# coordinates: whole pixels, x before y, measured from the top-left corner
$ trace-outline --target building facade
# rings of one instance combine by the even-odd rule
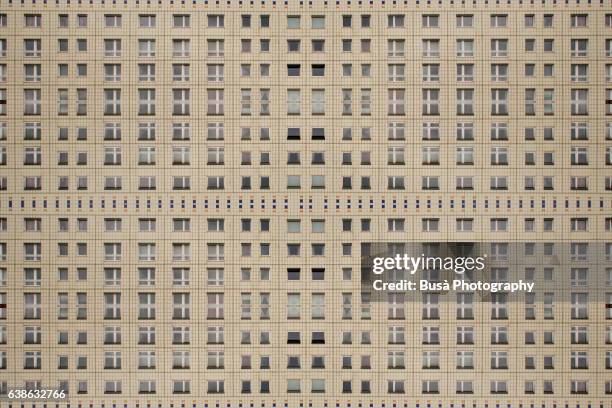
[[[448,406],[608,406],[612,400],[612,9],[609,1],[284,1],[1,1],[0,27],[0,395],[0,405],[9,404],[10,390],[63,389],[71,405],[188,406]],[[512,250],[519,253],[512,278],[505,267],[492,265],[487,280],[536,282],[534,293],[497,294],[421,292],[376,299],[361,283],[364,251],[373,243],[430,245],[445,242],[481,242],[492,262],[505,261]],[[434,270],[422,272],[433,282],[449,277]]]

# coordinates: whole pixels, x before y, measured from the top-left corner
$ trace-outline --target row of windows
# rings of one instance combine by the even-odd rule
[[[356,51],[363,53],[371,53],[373,49],[373,39],[354,40],[346,37],[338,42],[339,47],[328,51],[340,51],[344,53],[350,53]],[[438,38],[420,39],[421,56],[425,58],[438,58],[444,51],[444,43]],[[192,39],[171,39],[171,54],[173,58],[186,58],[192,56]],[[490,39],[490,57],[509,57],[510,50],[510,40],[506,38]],[[387,57],[405,57],[407,53],[407,46],[411,43],[404,39],[387,39]],[[456,57],[474,57],[476,46],[475,39],[456,39],[454,53]],[[570,57],[587,57],[589,53],[589,39],[580,38],[569,40]],[[104,57],[121,57],[123,52],[122,39],[103,39],[103,49]],[[23,57],[42,57],[42,39],[23,39]],[[225,57],[225,39],[206,39],[206,56],[211,57]],[[154,57],[156,53],[156,39],[138,39],[136,51],[139,57]],[[302,51],[302,39],[287,39],[285,52],[292,53],[298,53]],[[254,52],[254,39],[240,39],[238,51],[242,54]],[[310,51],[315,54],[326,52],[326,40],[322,39],[312,39]],[[526,38],[523,49],[527,53],[533,53],[537,51],[538,40],[534,38]],[[542,39],[542,51],[546,53],[555,53],[555,38]],[[264,53],[270,52],[272,47],[272,39],[258,39],[259,52]],[[69,39],[61,38],[57,40],[57,53],[69,53]],[[75,51],[83,53],[88,51],[88,39],[75,39]],[[5,57],[8,52],[8,43],[6,39],[0,39],[0,57]],[[607,57],[612,56],[612,39],[605,39],[604,52]],[[359,45],[354,47],[354,43]]]
[[[438,351],[422,351],[421,365],[422,369],[440,369],[444,358],[443,354]],[[192,365],[191,353],[187,351],[172,351],[171,365],[172,369],[190,369]],[[474,369],[477,364],[473,351],[458,351],[456,355],[456,369]],[[387,369],[405,369],[407,357],[405,351],[388,351],[387,356]],[[509,356],[507,351],[491,351],[490,356],[490,369],[509,369]],[[225,369],[225,353],[221,351],[208,351],[206,359],[206,369]],[[155,351],[139,351],[138,356],[138,369],[156,369],[157,357]],[[570,360],[571,369],[589,369],[589,353],[585,351],[572,351]],[[104,369],[122,369],[122,351],[105,351],[104,356]],[[42,369],[42,353],[38,351],[25,351],[23,369]],[[289,355],[287,359],[286,369],[302,369],[301,356]],[[312,356],[311,369],[326,369],[325,356]],[[360,359],[360,365],[354,367],[367,370],[373,369],[370,355],[362,355]],[[240,363],[240,369],[253,369],[252,355],[242,355]],[[69,356],[61,355],[57,359],[57,367],[60,371],[69,369]],[[543,356],[543,369],[555,369],[555,355]],[[529,370],[537,369],[536,356],[526,356],[524,369]],[[341,369],[354,369],[352,356],[342,356],[341,361]],[[87,356],[76,357],[76,369],[87,369],[88,363]],[[270,369],[271,365],[270,356],[260,356],[260,369]],[[612,352],[606,352],[605,363],[607,369],[612,369]],[[0,362],[6,362],[6,354],[0,351]],[[8,367],[0,365],[0,370]]]
[[[241,330],[236,341],[239,346],[248,346],[252,345],[267,346],[271,345],[271,333],[265,330],[257,332],[246,330]],[[340,333],[340,344],[344,346],[356,344],[369,346],[378,342],[376,338],[372,340],[372,334],[369,330],[355,333],[349,331],[344,331]],[[381,332],[381,342],[390,345],[404,345],[408,343],[407,336],[407,329],[403,326],[388,326],[386,331]],[[456,345],[469,346],[478,344],[473,326],[457,326],[450,329]],[[541,332],[526,330],[522,341],[525,346],[535,346],[537,337],[541,335],[541,344],[545,346],[555,345],[556,332],[545,330]],[[425,346],[431,346],[440,345],[443,337],[439,326],[423,326],[421,331],[419,343]],[[169,338],[169,343],[173,345],[184,345],[193,343],[191,326],[173,326]],[[155,326],[139,326],[134,339],[136,345],[153,345],[158,344],[157,330]],[[100,340],[102,345],[124,345],[122,326],[104,326],[103,331],[103,336]],[[504,345],[509,344],[508,326],[493,326],[488,330],[491,336],[483,335],[485,343],[490,341],[490,345]],[[203,335],[203,339],[207,345],[225,345],[225,326],[207,326]],[[570,332],[570,344],[575,345],[581,345],[590,344],[589,328],[585,326],[572,326]],[[42,332],[40,326],[26,326],[23,331],[23,344],[28,345],[42,344]],[[73,345],[83,345],[88,344],[88,336],[86,331],[76,331]],[[57,345],[66,346],[70,345],[69,332],[60,330],[57,334]],[[311,332],[312,344],[323,344],[325,337],[324,332]],[[301,338],[301,332],[287,332],[287,344],[294,344]],[[0,326],[0,344],[7,344],[8,340],[6,326]],[[612,326],[606,326],[604,344],[612,344]],[[528,347],[525,354],[530,354],[532,350]],[[437,349],[426,347],[433,351]],[[457,355],[462,351],[456,351]]]
[[[350,116],[358,113],[363,116],[370,116],[374,110],[372,88],[361,88],[357,99],[357,90],[346,88],[339,91],[340,103],[335,104],[336,111],[344,116]],[[270,89],[257,89],[258,100],[254,101],[254,92],[251,88],[240,90],[240,115],[247,116],[257,113],[264,116],[270,115],[272,94]],[[421,93],[421,116],[440,116],[443,94],[440,88],[422,88]],[[510,89],[493,89],[489,93],[489,114],[493,116],[508,116],[510,112]],[[407,104],[408,96],[405,88],[387,89],[387,116],[407,115]],[[172,88],[171,114],[175,116],[191,115],[191,88]],[[569,113],[573,116],[589,115],[589,89],[570,89]],[[23,89],[23,116],[42,115],[42,89]],[[206,116],[225,115],[225,89],[206,89]],[[103,93],[103,115],[108,116],[122,115],[122,90],[104,88]],[[456,89],[456,116],[473,116],[476,93],[474,89]],[[139,98],[137,111],[139,115],[156,115],[156,89],[138,89]],[[286,89],[286,115],[302,115],[302,89]],[[311,89],[310,94],[310,115],[326,115],[326,93],[324,89]],[[76,88],[74,103],[76,115],[88,115],[88,88]],[[524,88],[524,114],[528,116],[537,114],[537,88]],[[542,100],[542,114],[547,115],[555,115],[556,105],[555,88],[544,88]],[[69,88],[57,89],[57,115],[69,115]],[[607,115],[612,115],[612,89],[605,89],[603,112]],[[5,103],[0,110],[0,115],[7,115],[9,104]],[[7,103],[7,89],[0,89],[0,97]],[[259,106],[255,111],[256,101]]]
[[[471,208],[475,209],[504,208],[508,210],[513,208],[513,199],[502,200],[498,197],[492,201],[488,197],[483,200],[461,198],[457,200],[450,198],[447,203],[441,199],[435,200],[427,199],[422,201],[418,195],[413,203],[416,209],[423,208],[429,209],[433,208],[442,209],[447,205],[450,210]],[[356,201],[356,206],[352,205],[351,197],[344,200],[338,198],[331,204],[327,197],[323,197],[322,208],[326,210],[331,208],[337,211],[343,208],[349,209],[354,208],[361,210],[378,208],[409,209],[412,203],[406,198],[400,199],[392,198],[388,201],[384,198],[376,201],[372,198],[366,198],[359,196]],[[518,209],[529,208],[533,209],[558,208],[589,208],[598,208],[603,209],[605,203],[602,197],[594,202],[591,198],[584,200],[577,199],[571,202],[568,198],[561,201],[556,198],[539,200],[527,197],[514,202]],[[237,207],[232,207],[232,199],[228,197],[223,202],[218,198],[210,200],[206,198],[201,201],[194,199],[189,203],[184,197],[176,200],[172,198],[166,202],[167,208],[182,208],[219,209],[223,207],[229,210],[233,208],[241,210],[248,208],[253,211],[256,204],[253,198],[246,200],[238,199]],[[39,201],[35,199],[27,202],[34,210],[39,203],[44,208],[65,208],[70,209],[73,203],[79,208],[94,209],[94,200],[71,199],[50,201],[45,198]],[[132,204],[134,208],[160,209],[164,208],[164,200],[147,198],[142,200],[136,197]],[[129,208],[129,200],[125,199],[121,202],[115,198],[109,199],[103,198],[97,203],[100,209],[111,208]],[[289,209],[289,198],[285,198],[279,201],[272,197],[270,209],[275,210],[279,208]],[[10,209],[18,207],[22,209],[26,208],[26,200],[22,199],[16,202],[9,198],[6,206]],[[313,209],[314,203],[312,198],[308,199],[308,204],[300,197],[299,204],[300,211],[304,209],[307,204],[309,210]],[[266,209],[266,197],[261,197],[257,204],[258,208]],[[297,206],[297,202],[292,200],[292,207]]]
[[[443,311],[447,311],[445,317],[457,320],[475,320],[474,303],[475,293],[456,293],[456,315],[448,312],[444,295],[426,292],[421,293],[422,298],[421,305],[415,305],[413,301],[407,302],[405,293],[387,293],[386,320],[400,320],[415,319],[420,315],[420,320],[441,320]],[[104,304],[103,310],[95,311],[105,320],[117,320],[135,318],[142,320],[153,320],[157,317],[156,294],[149,292],[139,292],[137,295],[139,307],[135,308],[136,299],[120,292],[105,292],[103,296]],[[612,300],[612,292],[605,293],[604,304],[598,307],[593,306],[589,307],[589,292],[570,292],[570,313],[556,313],[555,300],[555,292],[543,292],[541,318],[548,320],[555,320],[555,314],[562,319],[581,320],[589,320],[589,309],[605,310],[605,319],[612,320],[612,311],[604,306]],[[480,319],[488,317],[491,321],[510,320],[510,316],[527,321],[537,319],[536,293],[528,293],[523,304],[516,307],[509,307],[508,293],[492,293],[487,310],[482,307]],[[271,297],[270,292],[241,292],[235,304],[238,308],[236,318],[243,320],[270,320],[272,316]],[[56,320],[66,320],[70,318],[70,309],[74,311],[74,320],[88,320],[88,292],[74,292],[75,305],[70,307],[69,293],[60,291],[57,296]],[[196,313],[198,318],[202,317],[207,320],[226,319],[226,299],[223,292],[206,292],[206,307],[202,314]],[[173,320],[191,320],[191,292],[172,292],[171,310],[165,310],[167,316]],[[42,320],[42,295],[38,292],[23,293],[23,320]],[[303,293],[289,293],[281,295],[285,301],[284,318],[289,321],[302,319],[302,299],[308,297]],[[311,293],[309,297],[310,303],[310,312],[303,320],[326,320],[326,293]],[[353,320],[355,316],[353,305],[353,292],[344,292],[339,299],[342,303],[341,310],[334,310],[332,319]],[[361,292],[358,316],[361,320],[372,320],[371,292]],[[288,332],[287,344],[300,344],[299,332]],[[313,344],[325,343],[324,332],[313,332]],[[421,312],[407,313],[406,305],[416,306]],[[0,315],[1,320],[7,320],[6,307]],[[1,300],[6,302],[8,294],[0,292]],[[315,333],[321,335],[321,341],[315,342]],[[122,304],[129,304],[133,306],[121,309]],[[518,316],[519,309],[523,312]],[[598,318],[601,313],[595,313]]]
[[[372,176],[341,176],[335,185],[339,190],[358,190],[369,191],[374,189],[399,190],[403,191],[410,188],[406,176],[386,176],[378,185],[374,184]],[[511,179],[507,176],[494,176],[484,180],[479,180],[474,176],[454,176],[455,191],[468,191],[479,190],[479,183],[482,183],[481,188],[493,191],[507,191],[511,189]],[[207,176],[204,185],[192,186],[192,176],[171,176],[160,190],[167,188],[176,191],[205,189],[210,190],[226,190],[226,176]],[[303,188],[323,190],[327,188],[325,175],[304,176],[300,175],[287,175],[286,182],[282,187],[288,190],[299,190]],[[524,176],[522,182],[523,191],[548,190],[555,190],[555,180],[560,176]],[[271,176],[243,176],[238,179],[235,188],[242,190],[272,190]],[[57,191],[74,189],[84,191],[89,189],[89,176],[57,176],[56,181]],[[140,176],[134,179],[134,184],[126,186],[125,190],[135,189],[142,191],[158,190],[158,178],[154,176]],[[105,176],[100,184],[101,189],[108,191],[124,190],[124,176]],[[423,176],[420,181],[420,189],[424,191],[437,191],[444,187],[442,178],[438,176]],[[43,176],[24,176],[22,185],[24,191],[38,191],[49,188],[43,184]],[[587,176],[570,176],[569,181],[569,190],[585,191],[593,187]],[[601,189],[607,191],[612,191],[612,177],[604,177]],[[8,177],[0,177],[0,191],[8,190]],[[419,181],[411,186],[419,186]]]
[[[527,282],[541,281],[551,285],[555,277],[557,283],[567,281],[552,267],[545,267],[540,270],[534,266],[527,266],[520,273],[513,270],[512,274],[518,275]],[[72,268],[62,266],[57,268],[57,278],[53,283],[61,284],[73,281],[85,283],[90,275],[88,267],[84,266],[79,266]],[[301,268],[287,268],[286,282],[295,281],[325,281],[329,276],[324,267],[315,267],[310,269],[310,275],[301,272]],[[198,284],[196,275],[192,280],[191,267],[171,267],[171,277],[164,280],[169,282],[174,286],[189,286],[193,283]],[[240,282],[247,283],[258,280],[263,282],[271,279],[271,267],[263,266],[256,271],[249,267],[241,267],[239,271]],[[569,272],[569,286],[574,287],[589,287],[589,275],[596,274],[588,268],[580,267],[570,267]],[[159,282],[164,283],[162,279],[157,279],[157,267],[137,267],[138,286],[143,287],[155,287]],[[43,285],[42,268],[28,267],[23,269],[22,285],[26,287],[34,287]],[[206,286],[225,286],[225,267],[211,267],[206,269]],[[120,286],[122,281],[122,269],[105,267],[103,270],[104,286]],[[491,269],[490,280],[494,282],[508,282],[511,273],[507,267],[495,267]],[[530,305],[526,308],[525,319],[536,319],[535,294],[526,294],[526,303]],[[554,316],[551,306],[554,301],[554,292],[545,292],[544,300],[548,307],[544,311],[544,318],[549,319]],[[428,270],[423,272],[424,277],[431,282],[441,282],[441,273],[437,270]],[[342,267],[342,281],[350,282],[354,276],[352,267]],[[0,286],[6,286],[8,281],[8,273],[7,268],[0,268]],[[612,287],[612,268],[605,268],[605,286]],[[463,309],[461,314],[457,313],[457,318],[473,318],[473,315],[468,316]],[[145,259],[140,255],[156,257],[154,251],[143,255],[139,250],[139,260]],[[394,279],[406,278],[405,274],[395,273]],[[475,274],[466,272],[465,277],[474,280]],[[535,244],[527,245],[527,251],[531,251]],[[343,312],[343,318],[347,318],[350,314]],[[362,318],[370,318],[369,311],[365,317],[362,313]],[[527,256],[535,256],[535,248],[533,253],[528,253]]]
[[[326,29],[326,15],[315,15],[305,16],[288,14],[286,18],[286,29],[298,29],[302,27],[302,20],[310,20],[310,25],[303,28],[316,29]],[[540,18],[543,28],[554,28],[555,14],[546,13],[542,15],[530,14],[523,14],[523,28],[533,28],[537,26],[537,22]],[[406,13],[386,14],[387,28],[398,28],[407,27],[410,18],[406,19]],[[489,28],[503,28],[513,24],[508,14],[489,14]],[[440,28],[442,20],[439,14],[419,14],[421,21],[421,28]],[[588,13],[574,13],[569,16],[570,27],[575,28],[590,27]],[[173,14],[171,18],[172,26],[176,28],[192,28],[191,14]],[[455,28],[468,28],[475,27],[475,19],[473,14],[459,14],[455,16]],[[206,14],[206,28],[225,28],[225,14]],[[42,28],[42,14],[23,14],[23,27],[30,28]],[[157,24],[157,14],[138,14],[138,27],[143,28],[155,28]],[[104,14],[104,28],[115,28],[122,27],[124,17],[120,14]],[[250,14],[240,14],[240,28],[252,28],[255,18]],[[56,22],[58,28],[70,28],[70,14],[58,14]],[[360,28],[373,28],[372,16],[368,14],[361,14],[358,19]],[[357,20],[357,16],[345,14],[340,16],[342,28],[350,28],[354,26],[353,17]],[[88,14],[77,14],[74,23],[76,27],[88,27]],[[259,28],[269,28],[271,20],[269,14],[258,14]],[[0,14],[0,27],[8,27],[8,18],[6,14]],[[604,19],[604,25],[612,28],[612,14],[605,14]]]
[[[404,146],[392,146],[387,148],[387,165],[404,165],[409,162],[414,164],[414,160],[407,160],[411,155]],[[117,166],[123,164],[123,151],[121,146],[103,147],[102,164],[106,166]],[[427,146],[421,148],[421,165],[440,165],[443,151],[440,146]],[[175,165],[190,165],[192,156],[190,146],[172,146],[170,164]],[[474,146],[456,147],[456,165],[474,165],[477,157],[477,152]],[[490,165],[509,165],[511,149],[507,147],[495,146],[490,148]],[[23,147],[23,165],[42,165],[43,160],[42,147]],[[154,146],[138,147],[137,165],[156,165],[157,150]],[[570,165],[589,165],[589,147],[584,147],[575,146],[570,148]],[[218,147],[208,147],[206,153],[206,165],[225,165],[225,147]],[[311,160],[304,160],[304,164],[319,165],[326,165],[325,151],[311,152]],[[286,165],[302,165],[302,151],[288,151]],[[354,155],[361,159],[354,161],[362,165],[372,165],[371,152],[367,151]],[[353,165],[353,160],[353,152],[343,152],[339,161],[330,164]],[[240,165],[253,165],[252,151],[241,151],[240,156]],[[64,166],[69,164],[69,152],[60,150],[57,154],[57,166]],[[536,165],[536,151],[526,151],[524,155],[524,166]],[[88,165],[88,152],[76,152],[74,165]],[[259,165],[271,165],[271,160],[269,151],[259,151]],[[542,165],[555,165],[555,152],[548,152],[544,151]],[[7,154],[7,148],[0,145],[0,165],[8,165]],[[605,147],[604,156],[605,165],[612,165],[612,147]]]
[[[484,332],[489,332],[491,336],[483,335],[484,341],[477,341],[474,326],[457,326],[448,328],[457,345],[464,345],[468,346],[488,342],[492,345],[501,345],[510,344],[508,326],[492,326]],[[238,345],[253,345],[266,346],[271,345],[271,332],[264,330],[257,333],[247,330],[241,330],[236,341]],[[404,345],[408,343],[408,333],[405,326],[388,326],[386,331],[381,332],[380,342],[390,345]],[[540,344],[547,346],[556,344],[556,332],[545,330],[541,332],[529,330],[520,333],[522,337],[521,343],[527,346],[535,346],[537,337],[541,336]],[[418,330],[422,333],[417,336],[417,341],[423,346],[439,345],[444,342],[442,333],[439,326],[424,326]],[[349,331],[344,331],[340,333],[340,345],[347,345],[357,344],[370,345],[379,341],[375,337],[372,341],[372,333],[368,331],[363,331],[356,333]],[[139,326],[134,338],[135,344],[140,345],[156,345],[158,339],[156,326]],[[173,345],[190,344],[197,339],[192,339],[192,331],[190,326],[173,326],[168,341]],[[207,326],[202,334],[204,342],[209,345],[225,345],[225,326]],[[104,345],[119,345],[124,344],[122,326],[105,326],[102,332],[103,336],[99,341]],[[570,330],[570,341],[572,345],[590,344],[593,340],[588,326],[572,326]],[[23,331],[23,344],[29,345],[42,344],[42,330],[40,326],[31,326],[25,325]],[[57,346],[70,345],[69,332],[60,330],[57,334]],[[87,331],[76,331],[73,344],[78,345],[88,344]],[[606,345],[612,344],[612,326],[606,326],[603,341]],[[0,326],[0,344],[8,344],[8,339],[6,326]],[[288,332],[287,337],[293,339],[287,344],[295,344],[295,339],[300,339],[300,333]],[[324,339],[324,334],[312,332],[312,339]],[[312,344],[322,344],[318,340]],[[526,353],[531,353],[530,348]]]
[[[314,234],[326,232],[326,225],[339,224],[334,227],[342,232],[354,232],[359,228],[359,232],[370,232],[374,229],[384,228],[384,221],[376,221],[372,224],[372,219],[368,218],[355,219],[351,218],[343,218],[337,222],[328,222],[324,219],[311,219],[309,224],[306,220],[296,219],[287,219],[285,233],[291,234],[298,233],[305,233]],[[139,218],[135,220],[128,220],[124,223],[124,218],[103,218],[103,232],[125,232],[124,224],[135,225],[127,230],[137,227],[138,232],[156,232],[158,228],[158,218]],[[235,227],[239,228],[239,232],[254,232],[263,233],[271,231],[271,220],[267,218],[254,219],[250,218],[241,218]],[[58,218],[55,232],[88,232],[90,228],[90,223],[87,217],[73,219],[73,226],[71,231],[69,218]],[[199,220],[192,221],[190,217],[178,217],[170,219],[168,230],[174,232],[197,232],[199,225]],[[43,223],[42,218],[29,217],[24,218],[20,228],[18,222],[15,229],[25,232],[43,232]],[[594,227],[588,217],[572,217],[569,221],[569,231],[582,232],[592,231]],[[207,232],[227,232],[225,218],[208,218],[202,224],[201,228]],[[393,232],[406,231],[408,225],[404,217],[386,217],[386,232]],[[488,218],[491,231],[509,231],[511,221],[506,217]],[[470,217],[465,218],[455,218],[457,231],[473,231],[476,223],[474,218]],[[537,230],[537,224],[541,221],[533,217],[523,217],[524,232],[532,232]],[[554,217],[543,217],[541,220],[543,232],[555,231],[556,221]],[[431,224],[440,223],[440,218],[422,218],[423,227],[431,228]],[[0,218],[0,232],[9,232],[8,218]],[[612,231],[612,217],[606,217],[603,221],[604,231]],[[486,224],[485,218],[481,223]]]
[[[317,393],[334,392],[326,389],[326,379],[312,379],[308,381],[300,379],[286,379],[286,393]],[[358,393],[363,394],[372,394],[374,385],[372,380],[342,380],[340,392],[344,394]],[[522,381],[524,394],[529,395],[538,393],[549,394],[555,394],[554,387],[555,381],[551,380],[536,381],[532,380]],[[271,390],[270,380],[240,380],[240,394],[258,393],[263,394],[269,394]],[[424,395],[445,393],[439,380],[422,380],[420,384],[420,392]],[[479,384],[472,380],[456,380],[455,385],[455,394],[473,394],[478,392],[477,388]],[[505,380],[491,380],[483,387],[489,387],[489,394],[509,394],[509,382]],[[173,394],[192,394],[191,380],[172,380],[170,389]],[[219,380],[207,380],[204,385],[207,394],[226,394],[225,380]],[[386,394],[407,394],[405,380],[386,380]],[[569,380],[569,393],[574,394],[589,394],[589,380]],[[136,387],[138,394],[156,394],[158,382],[154,380],[139,380]],[[103,387],[104,394],[123,394],[123,382],[119,380],[105,380]],[[29,390],[36,390],[45,389],[39,380],[26,380],[22,389]],[[75,381],[76,394],[87,394],[89,390],[88,381],[84,380]],[[69,393],[70,380],[61,380],[54,388]],[[604,394],[612,394],[612,381],[606,381],[604,388]],[[0,382],[0,395],[8,393],[8,387],[6,382]],[[541,382],[541,392],[538,386]]]
[[[589,251],[594,259],[597,246],[583,242],[569,244],[569,251],[563,253],[566,260],[574,262],[589,261]],[[102,246],[103,261],[121,261],[123,257],[123,248],[128,246],[118,242],[105,242]],[[536,251],[536,244],[532,242],[524,243],[523,255],[528,256],[542,255],[547,256],[561,256],[559,246],[554,243],[543,244],[543,254]],[[180,242],[172,242],[171,247],[172,261],[192,261],[192,247],[190,243]],[[42,244],[38,242],[28,242],[23,244],[23,261],[39,262],[42,260]],[[510,257],[510,247],[508,243],[490,243],[489,260],[494,261],[508,261]],[[225,261],[225,243],[206,243],[205,259],[209,261]],[[156,243],[138,243],[137,255],[139,260],[146,261],[154,261],[156,257]],[[423,232],[439,231],[439,218],[423,218],[422,223]],[[254,256],[254,244],[247,242],[243,242],[239,244],[241,258]],[[311,257],[325,256],[326,243],[311,243]],[[270,256],[272,248],[276,246],[268,242],[262,242],[257,245],[260,256],[265,257]],[[76,242],[75,247],[76,256],[88,256],[88,244],[84,242]],[[347,242],[339,245],[341,256],[353,256],[353,243]],[[600,244],[606,261],[612,260],[612,243],[607,242]],[[69,255],[69,243],[61,242],[57,244],[57,255],[61,257]],[[288,256],[299,256],[301,247],[299,243],[287,244]],[[5,262],[8,258],[8,246],[6,242],[0,242],[0,260]],[[504,219],[496,219],[492,221],[492,228],[498,228],[506,226]],[[470,225],[470,221],[459,220],[456,225],[463,228]],[[401,220],[393,223],[392,226],[401,225]],[[363,243],[361,253],[365,252]],[[549,218],[549,226],[553,225]]]
[[[404,141],[411,138],[419,138],[424,141],[435,141],[452,137],[457,141],[473,141],[487,135],[486,128],[488,127],[488,138],[492,141],[506,141],[510,139],[512,129],[507,122],[486,123],[477,125],[473,122],[461,122],[451,123],[429,122],[413,123],[417,128],[411,128],[407,122],[389,122],[382,125],[387,129],[383,136],[388,141]],[[328,133],[337,134],[340,141],[349,141],[358,140],[367,142],[378,140],[371,127],[363,127],[355,129],[348,127],[330,129],[323,127],[314,127],[307,129],[296,127],[286,127],[286,140],[294,141],[302,140],[302,133],[310,133],[310,140],[317,141],[326,140]],[[138,141],[157,141],[159,132],[163,136],[166,131],[153,122],[139,122],[136,128],[125,129],[121,122],[107,123],[102,126],[101,138],[106,141],[121,141],[126,130],[129,136],[132,132]],[[520,128],[525,142],[535,141],[539,133],[543,141],[555,141],[557,127],[554,125],[533,125]],[[267,142],[272,139],[269,127],[255,127],[241,126],[237,131],[240,142],[253,141]],[[594,131],[592,125],[586,122],[572,122],[566,131],[570,140],[590,140]],[[194,138],[191,123],[173,123],[167,132],[173,141],[190,141]],[[207,122],[205,134],[202,138],[208,141],[225,141],[226,130],[224,122]],[[24,122],[22,132],[24,141],[42,140],[43,128],[41,122]],[[89,132],[88,127],[75,127],[74,132],[74,141],[87,141]],[[56,129],[57,140],[61,142],[69,140],[70,128],[62,126]],[[0,141],[8,140],[9,127],[7,122],[0,122]],[[607,122],[601,132],[606,140],[612,140],[612,122]],[[484,129],[477,129],[480,125]],[[410,136],[411,131],[416,134]]]
[[[191,64],[181,63],[174,63],[170,69],[172,81],[181,82],[187,82],[191,80]],[[490,64],[490,81],[495,82],[505,82],[509,80],[510,74],[509,64]],[[570,64],[570,82],[589,82],[589,64]],[[460,82],[467,82],[474,81],[476,64],[456,64],[456,72],[455,81]],[[441,78],[440,64],[422,64],[421,78],[422,82],[438,82]],[[358,65],[344,62],[341,67],[341,77],[353,77],[353,67],[360,67],[361,77],[372,77],[372,65],[368,63]],[[210,82],[223,82],[225,78],[225,64],[206,64],[206,79]],[[42,69],[40,64],[23,64],[23,78],[25,82],[40,82],[42,78]],[[407,77],[405,64],[388,64],[387,81],[392,82],[404,82]],[[138,64],[138,81],[156,82],[156,64],[152,63]],[[105,82],[117,82],[122,80],[122,64],[103,64]],[[302,75],[302,64],[287,64],[287,77],[298,77]],[[325,77],[326,64],[311,64],[311,76],[316,77]],[[241,63],[239,71],[241,78],[248,78],[252,76],[253,63]],[[537,67],[536,63],[526,63],[522,74],[527,78],[536,77]],[[542,76],[551,78],[555,76],[555,63],[543,63],[542,68]],[[88,63],[76,63],[74,74],[78,77],[88,77]],[[57,75],[60,79],[69,77],[70,72],[68,63],[59,63],[57,67]],[[270,76],[270,64],[264,63],[259,65],[259,75],[263,77]],[[7,64],[0,64],[0,82],[7,82]],[[612,82],[612,64],[605,64],[605,78],[606,82]]]

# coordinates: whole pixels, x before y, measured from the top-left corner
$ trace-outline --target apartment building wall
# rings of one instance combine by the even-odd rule
[[[612,14],[606,2],[577,3],[269,2],[232,3],[4,3],[0,15],[1,232],[0,321],[1,391],[40,387],[66,389],[72,404],[170,403],[275,404],[440,404],[607,404],[612,392],[611,266],[612,116]],[[536,282],[535,304],[529,294],[508,294],[504,316],[493,314],[494,295],[475,298],[472,318],[459,319],[457,293],[450,292],[428,307],[429,294],[408,294],[396,303],[373,301],[360,284],[363,243],[481,242],[489,253],[503,243],[524,252],[514,278]],[[458,368],[458,359],[472,352],[474,368]],[[586,260],[572,249],[587,243]],[[460,342],[464,327],[474,342]]]

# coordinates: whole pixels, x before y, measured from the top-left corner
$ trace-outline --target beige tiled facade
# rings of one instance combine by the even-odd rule
[[[0,394],[22,389],[64,389],[71,406],[256,406],[429,407],[610,406],[612,399],[612,129],[612,7],[610,2],[328,1],[69,2],[1,0],[0,21]],[[516,278],[536,282],[535,294],[475,295],[460,293],[418,293],[376,302],[361,284],[361,255],[369,243],[481,242],[491,255],[509,246],[523,250]],[[490,280],[508,280],[501,269],[492,266]],[[1,394],[0,406],[19,406]]]

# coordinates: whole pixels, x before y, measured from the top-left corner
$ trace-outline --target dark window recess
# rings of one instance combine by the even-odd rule
[[[325,333],[323,332],[312,332],[312,344],[325,344]]]
[[[287,344],[299,344],[301,343],[300,338],[300,332],[288,332],[287,339]]]
[[[300,128],[288,128],[287,135],[287,140],[299,140],[301,139],[301,135]]]
[[[288,268],[287,271],[288,276],[288,280],[300,280],[300,268]]]
[[[300,64],[287,64],[287,75],[290,76],[300,76]]]
[[[325,65],[323,64],[312,64],[312,76],[324,76],[325,74]]]
[[[323,268],[312,268],[312,280],[324,280],[325,269]]]
[[[312,137],[311,135],[312,140],[325,140],[325,129],[323,128],[312,128]]]

